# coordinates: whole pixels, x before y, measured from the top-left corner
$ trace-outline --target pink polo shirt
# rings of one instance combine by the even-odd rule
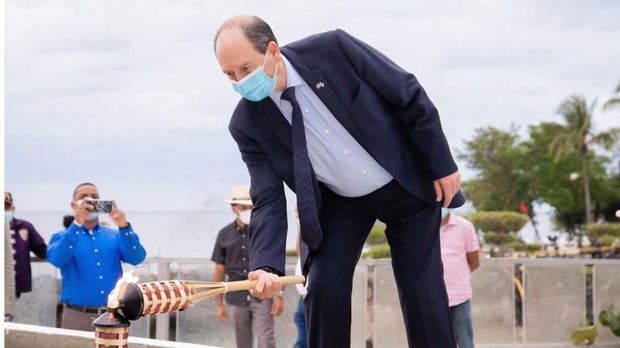
[[[449,306],[456,306],[472,298],[471,273],[467,259],[466,253],[475,251],[479,249],[479,240],[475,229],[472,223],[460,216],[450,213],[447,224],[440,226],[441,250],[444,269],[444,279],[446,286],[449,299]]]

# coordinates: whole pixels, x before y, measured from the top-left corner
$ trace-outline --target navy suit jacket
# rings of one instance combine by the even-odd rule
[[[380,52],[342,30],[336,30],[311,36],[282,47],[281,51],[331,112],[360,145],[407,190],[421,199],[437,205],[432,181],[456,172],[457,168],[444,135],[437,110],[415,77],[401,68]],[[257,102],[241,99],[231,118],[229,129],[238,146],[251,178],[251,195],[254,206],[250,223],[251,245],[250,268],[269,267],[284,273],[287,221],[286,203],[283,182],[295,191],[293,168],[290,125],[270,98]],[[461,206],[465,201],[460,191],[452,200],[451,207]],[[321,191],[315,177],[315,192],[318,206],[321,210]],[[302,245],[302,265],[308,255],[307,247]],[[301,231],[303,241],[305,231]]]

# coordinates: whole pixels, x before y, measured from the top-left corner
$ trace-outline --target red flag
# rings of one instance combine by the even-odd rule
[[[522,202],[520,202],[519,209],[519,210],[522,214],[529,215],[529,212],[527,206]]]

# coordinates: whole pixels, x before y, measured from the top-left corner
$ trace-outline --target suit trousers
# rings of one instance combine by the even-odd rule
[[[394,180],[367,196],[352,198],[342,197],[322,186],[323,202],[321,225],[324,236],[318,248],[310,253],[307,263],[308,269],[308,291],[305,300],[309,348],[350,347],[352,281],[354,270],[370,230],[377,219],[387,224],[386,235],[391,251],[393,272],[395,276],[409,347],[422,348],[456,348],[443,274],[440,247],[439,229],[441,216],[439,204],[432,204],[417,198]],[[377,320],[393,320],[390,318],[373,318]]]

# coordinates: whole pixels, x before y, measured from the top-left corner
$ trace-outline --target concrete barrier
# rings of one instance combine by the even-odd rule
[[[15,323],[4,323],[5,331],[5,347],[9,348],[13,347],[18,348],[75,348],[94,347],[94,333],[90,332],[63,329]],[[148,339],[136,337],[129,337],[129,346],[132,348],[175,348],[179,347],[188,348],[216,348],[211,346],[168,341]]]

